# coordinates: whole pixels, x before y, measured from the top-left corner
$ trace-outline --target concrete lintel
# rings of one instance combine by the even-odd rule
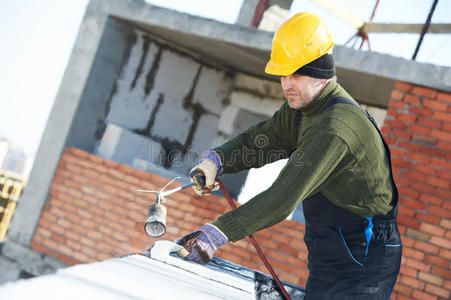
[[[243,73],[276,81],[278,78],[264,73],[264,68],[270,53],[273,33],[258,30],[250,27],[224,23],[162,8],[131,0],[123,1],[116,0],[106,3],[100,0],[92,0],[90,6],[98,8],[104,13],[133,23],[161,37],[163,36],[169,40],[185,48],[198,52],[204,57],[210,57],[226,66]],[[396,81],[402,81],[425,86],[442,90],[451,90],[451,68],[418,62],[375,52],[361,51],[337,45],[334,49],[337,67],[352,71],[355,75],[345,80],[356,81],[360,78],[364,79],[366,74]],[[385,106],[387,103],[379,103],[378,106]],[[240,63],[235,64],[230,60],[236,60]],[[193,44],[193,37],[197,44]]]
[[[336,46],[334,49],[334,55],[337,67],[360,73],[364,73],[391,79],[397,81],[401,81],[447,91],[451,91],[451,68],[449,67],[417,62],[403,58],[381,53],[366,51],[359,51],[354,49],[341,46]]]

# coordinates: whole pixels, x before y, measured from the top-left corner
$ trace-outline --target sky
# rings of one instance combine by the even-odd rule
[[[0,0],[0,36],[2,36],[2,47],[0,47],[0,137],[8,138],[11,142],[24,149],[27,155],[34,156],[36,152],[70,55],[89,0]],[[225,1],[213,0],[148,0],[149,3],[229,23],[235,23],[243,0],[229,0]],[[433,0],[381,0],[374,22],[424,23]],[[410,59],[414,51],[419,35],[413,34],[375,34],[369,36],[372,50]],[[289,15],[302,11],[310,11],[322,18],[332,35],[336,44],[342,45],[354,34],[355,30],[309,0],[294,0]],[[425,36],[417,61],[451,66],[451,35],[430,35]],[[365,21],[369,19],[376,0],[336,0],[339,4]],[[451,23],[451,0],[440,0],[433,16],[432,23]]]

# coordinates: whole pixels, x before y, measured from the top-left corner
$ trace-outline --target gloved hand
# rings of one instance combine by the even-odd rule
[[[210,262],[213,257],[214,252],[223,245],[228,242],[227,236],[215,226],[207,223],[203,226],[197,231],[191,233],[185,236],[176,243],[184,247],[184,249],[178,251],[179,256],[183,257],[188,260],[204,264]]]
[[[219,156],[213,151],[209,150],[202,153],[200,157],[200,162],[195,167],[191,169],[190,173],[191,181],[198,183],[193,186],[194,191],[199,195],[210,194],[211,191],[217,191],[219,188],[219,184],[215,180],[217,175],[221,174],[222,170],[221,162]]]

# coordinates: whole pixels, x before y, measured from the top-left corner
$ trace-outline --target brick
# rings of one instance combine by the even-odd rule
[[[414,133],[413,132],[411,140],[417,143],[419,143],[428,144],[432,146],[435,146],[437,139],[428,135]]]
[[[421,271],[428,272],[431,270],[431,266],[428,264],[422,262],[415,259],[409,258],[407,258],[406,261],[407,266]]]
[[[440,197],[444,199],[451,199],[451,189],[447,188],[449,189],[436,188],[435,194],[439,197]],[[449,215],[448,213],[447,215]]]
[[[451,210],[446,209],[441,207],[434,206],[430,205],[432,206],[429,206],[428,211],[432,214],[443,217],[449,219],[451,219]]]
[[[409,218],[402,216],[398,216],[397,219],[398,223],[404,225],[408,227],[416,228],[417,229],[420,227],[421,223],[417,220]]]
[[[103,164],[101,163],[105,160],[104,159],[96,155],[89,153],[88,159],[98,164]]]
[[[435,98],[437,95],[437,91],[429,88],[414,86],[411,92],[412,93],[416,95],[422,96],[430,98]]]
[[[411,208],[419,209],[420,210],[424,210],[426,209],[426,205],[424,203],[417,201],[408,199],[404,199],[403,202],[403,204]]]
[[[448,260],[438,257],[434,255],[425,255],[424,261],[428,263],[433,265],[440,266],[440,267],[448,265]]]
[[[410,180],[407,179],[399,176],[396,176],[395,182],[397,186],[403,186],[407,187],[410,186]]]
[[[404,247],[412,247],[414,246],[416,241],[408,237],[404,236],[402,238],[402,242]]]
[[[403,256],[404,254],[407,258],[408,257],[419,260],[423,260],[424,256],[424,253],[413,249],[407,247],[403,249]]]
[[[443,150],[435,148],[435,146],[426,146],[422,145],[421,148],[420,152],[421,152],[429,156],[433,156],[441,158],[445,158],[447,154],[447,152]]]
[[[426,293],[423,292],[418,290],[414,290],[412,294],[412,296],[414,299],[425,300],[437,300],[437,297],[430,294]]]
[[[431,99],[425,99],[423,103],[424,106],[430,108],[434,110],[445,111],[447,111],[448,104]]]
[[[445,179],[443,179],[436,177],[429,176],[425,176],[425,182],[434,186],[445,188],[448,188],[450,184],[450,181]]]
[[[443,248],[450,249],[451,249],[451,240],[449,240],[445,238],[434,236],[432,236],[430,242],[433,244]]]
[[[398,114],[398,112],[392,109],[390,109],[386,111],[386,116],[387,118],[391,117],[396,118],[396,117]]]
[[[407,127],[405,123],[405,122],[398,120],[385,120],[384,125],[388,127],[400,129],[406,129]]]
[[[402,176],[407,177],[407,178],[419,181],[423,181],[424,180],[426,176],[423,173],[411,171],[404,171],[403,173],[402,171]],[[407,158],[414,160],[414,156],[417,159],[423,159],[423,156],[421,155],[413,154],[409,153],[408,155],[407,153]],[[427,156],[426,159],[428,159]]]
[[[407,228],[405,235],[414,239],[417,240],[429,241],[429,240],[431,236],[429,233],[422,232],[414,229],[412,228]]]
[[[124,164],[120,164],[117,168],[119,170],[125,173],[130,175],[134,173],[135,169],[132,167],[128,165]],[[158,176],[159,177],[165,181],[167,184],[167,179],[165,178],[161,178],[163,177]],[[158,175],[154,175],[156,176]]]
[[[451,290],[451,280],[445,280],[444,284],[443,285],[444,288],[450,290]]]
[[[417,118],[415,115],[400,113],[397,118],[399,120],[404,121],[408,123],[415,123],[415,122]]]
[[[411,187],[421,192],[429,193],[433,193],[435,188],[431,185],[422,183],[423,182],[414,181],[416,182],[412,182]]]
[[[435,129],[431,131],[431,136],[432,136],[445,141],[451,141],[451,132],[441,131],[443,130],[437,130]],[[451,118],[451,113],[450,116]]]
[[[425,108],[423,108],[411,106],[409,109],[409,112],[412,114],[419,116],[432,116],[433,114],[433,111],[429,109]],[[435,112],[434,114],[437,113],[441,113],[439,112]],[[434,119],[437,117],[433,117]],[[441,120],[443,120],[442,118]]]
[[[445,132],[446,131],[450,132],[451,130],[451,123],[443,122],[442,128]]]
[[[86,151],[77,148],[71,147],[67,147],[65,150],[65,152],[81,158],[88,158],[90,155],[90,153]]]
[[[421,290],[424,288],[425,284],[423,281],[402,275],[401,275],[399,279],[400,282],[406,285],[415,289],[419,289]]]
[[[391,99],[400,100],[403,98],[404,94],[405,93],[395,90],[393,90],[391,94],[391,98],[390,96]]]
[[[427,292],[443,298],[448,299],[450,298],[450,291],[442,288],[438,286],[431,284],[427,283],[429,284],[426,284],[425,291]]]
[[[68,162],[65,166],[65,169],[71,172],[75,172],[76,173],[81,174],[83,170],[84,169],[79,166],[75,164],[69,163]]]
[[[435,120],[427,118],[421,117],[420,116],[417,120],[417,124],[420,125],[427,127],[438,129],[442,127],[443,122],[439,120]]]
[[[408,196],[414,199],[417,199],[419,195],[419,192],[411,189],[402,187],[398,187],[399,194],[401,195]]]
[[[394,131],[394,137],[405,139],[409,140],[410,138],[411,140],[412,134],[404,130],[400,130],[396,129]]]
[[[425,127],[417,125],[410,124],[407,128],[407,131],[414,133],[423,134],[423,135],[427,135],[431,133],[431,128],[427,127]]]
[[[390,146],[395,145],[396,141],[397,140],[393,137],[384,137],[384,139],[387,144],[388,145]]]
[[[409,92],[410,91],[412,86],[410,84],[403,82],[397,81],[395,84],[394,89],[406,92]]]
[[[433,254],[436,255],[439,253],[439,249],[437,246],[433,245],[428,242],[427,243],[422,241],[415,241],[414,246],[415,249],[423,251],[427,253]]]
[[[426,116],[428,116],[432,115],[432,118],[435,119],[444,121],[449,122],[451,119],[451,113],[447,112],[434,111],[433,115],[432,112]]]
[[[447,229],[451,229],[451,220],[446,219],[442,219],[440,222],[440,226]]]
[[[414,152],[419,152],[421,148],[421,145],[406,141],[400,141],[396,144],[401,148],[404,148]]]
[[[451,251],[449,250],[444,249],[440,249],[439,256],[449,261],[451,261]]]
[[[438,141],[436,146],[441,149],[448,151],[451,151],[451,143],[450,143],[443,141],[439,140],[441,141]]]
[[[437,285],[441,286],[443,282],[443,280],[441,277],[420,271],[418,274],[418,278],[424,281]]]
[[[390,136],[390,134],[392,130],[391,128],[387,127],[383,127],[382,126],[381,131],[384,136]]]
[[[433,266],[431,272],[434,274],[440,275],[442,277],[447,278],[451,278],[451,270],[448,268],[444,268]]]
[[[437,100],[446,102],[451,103],[451,94],[444,93],[440,93],[440,91],[437,95]]]
[[[407,94],[406,96],[405,94],[404,100],[405,102],[413,104],[420,105],[421,103],[420,98],[416,96]]]
[[[398,167],[410,169],[412,165],[410,162],[403,159],[401,159],[396,157],[392,157],[391,160],[393,165]]]
[[[407,152],[404,150],[393,147],[390,149],[391,155],[392,156],[397,156],[401,158],[404,157]]]
[[[393,100],[394,99],[390,99],[388,103],[388,107],[389,109],[393,109],[403,111],[405,108],[405,103]]]
[[[450,170],[451,168],[451,161],[448,161],[444,159],[435,158],[431,158],[431,165],[436,166],[434,167],[442,168]]]
[[[437,174],[436,173],[436,169],[433,168],[428,165],[422,164],[415,164],[411,167],[416,170],[426,174],[433,175]]]
[[[416,269],[412,268],[409,267],[405,265],[401,265],[400,270],[400,274],[402,274],[411,277],[416,277],[418,272]],[[407,249],[411,249],[409,248],[405,248],[404,247],[403,252]]]
[[[419,220],[427,222],[432,224],[436,224],[436,225],[440,223],[440,217],[429,215],[417,212],[415,216],[415,218],[419,219]]]
[[[400,205],[398,210],[399,214],[400,215],[405,216],[411,218],[413,218],[415,215],[415,210],[410,208],[408,208],[404,205]]]
[[[426,223],[422,223],[420,227],[420,230],[437,236],[442,237],[445,235],[446,231],[446,230],[438,226]]]

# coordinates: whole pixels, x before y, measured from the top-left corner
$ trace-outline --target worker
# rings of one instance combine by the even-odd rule
[[[300,13],[293,16],[278,29],[273,38],[271,57],[265,68],[266,73],[280,76],[281,87],[287,101],[271,117],[250,128],[224,144],[201,154],[199,164],[192,169],[191,176],[202,185],[194,188],[201,195],[218,189],[216,178],[220,174],[233,173],[267,164],[282,158],[290,158],[272,186],[236,209],[226,213],[210,224],[206,224],[199,230],[183,237],[179,242],[188,252],[187,260],[205,263],[212,259],[214,251],[226,243],[240,240],[249,235],[285,220],[301,202],[305,218],[305,230],[304,239],[307,246],[309,275],[306,286],[306,299],[389,299],[399,272],[401,257],[401,241],[396,222],[398,195],[392,174],[389,150],[371,116],[357,104],[336,80],[334,59],[331,53],[334,43],[323,22],[312,13]],[[249,152],[255,159],[249,159]]]

